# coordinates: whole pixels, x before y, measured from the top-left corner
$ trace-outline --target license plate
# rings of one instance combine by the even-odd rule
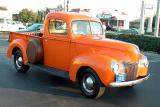
[[[126,81],[126,74],[120,74],[116,75],[116,82],[121,82]]]

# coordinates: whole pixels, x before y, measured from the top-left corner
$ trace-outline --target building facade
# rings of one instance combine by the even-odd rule
[[[99,14],[97,14],[97,17],[102,21],[103,25],[108,26],[119,29],[129,29],[129,24],[128,15],[126,13],[117,11],[113,11],[115,12],[103,12]]]

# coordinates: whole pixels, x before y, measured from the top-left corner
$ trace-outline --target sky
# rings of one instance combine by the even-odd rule
[[[124,12],[128,14],[130,20],[139,18],[140,17],[141,7],[142,0],[68,0],[70,1],[69,4],[70,9],[75,8],[88,8],[92,10],[92,11],[96,13],[104,11],[109,11],[118,10]],[[8,8],[10,13],[17,13],[24,8],[28,8],[33,10],[35,11],[43,9],[45,9],[45,7],[47,7],[51,8],[55,7],[59,4],[64,4],[64,0],[0,0],[0,5],[5,6]],[[148,16],[155,13],[156,11],[156,4],[157,0],[144,0],[145,2],[145,4],[152,5],[153,5],[154,8],[152,10],[148,9],[145,10],[146,17],[147,16]]]

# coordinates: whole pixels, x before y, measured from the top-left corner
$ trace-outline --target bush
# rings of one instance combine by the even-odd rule
[[[140,50],[145,51],[151,51],[160,53],[160,38],[153,37],[140,35],[106,35],[107,39],[108,38],[124,41],[129,42],[135,44],[139,46]]]

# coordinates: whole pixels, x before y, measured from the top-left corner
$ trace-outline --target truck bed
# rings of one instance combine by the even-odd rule
[[[42,39],[43,33],[38,32],[40,33],[31,32],[33,33],[22,33],[14,32],[10,32],[9,37],[9,42],[11,42],[16,39],[21,39],[25,41],[27,45],[28,43],[28,41],[33,38],[37,38],[40,39],[41,43],[42,41]]]

